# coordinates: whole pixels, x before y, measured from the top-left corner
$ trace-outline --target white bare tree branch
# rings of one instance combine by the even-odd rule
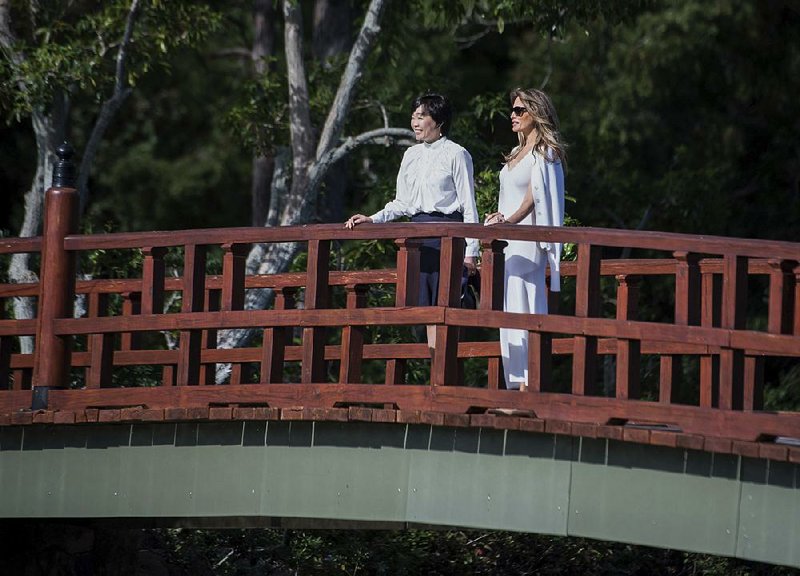
[[[293,160],[293,178],[302,177],[312,159],[313,133],[308,103],[309,99],[303,55],[302,12],[298,0],[284,0],[283,7],[285,22],[285,47],[289,92],[289,103],[291,130],[291,140]]]
[[[283,0],[285,44],[288,77],[292,158],[292,179],[287,194],[280,193],[287,190],[286,186],[272,187],[273,202],[267,220],[268,225],[289,225],[307,222],[313,213],[321,183],[332,165],[358,146],[387,138],[398,139],[411,137],[410,130],[386,128],[369,132],[346,140],[339,145],[345,119],[351,108],[355,87],[362,74],[364,64],[380,30],[380,18],[387,0],[371,0],[364,22],[353,45],[333,103],[315,151],[314,146],[303,52],[302,23],[299,4],[296,0]],[[298,243],[255,245],[247,257],[247,274],[273,274],[285,271],[300,251]],[[246,330],[231,330],[219,333],[218,348],[231,348],[245,345],[251,338],[254,332]],[[273,294],[267,290],[250,290],[245,297],[245,309],[262,309],[270,305]],[[221,384],[228,378],[230,366],[220,365],[217,370],[216,381]],[[279,175],[273,184],[286,182]],[[282,205],[278,208],[279,199]]]
[[[380,30],[380,20],[387,0],[372,0],[369,6],[358,37],[351,50],[347,65],[339,85],[335,99],[327,118],[317,147],[316,157],[321,159],[338,140],[342,132],[345,118],[350,108],[355,87],[362,73],[364,63],[370,52]]]
[[[78,174],[77,185],[80,201],[80,210],[83,214],[88,199],[88,181],[92,165],[100,142],[113,118],[124,102],[132,92],[127,80],[126,66],[128,51],[132,38],[134,25],[139,12],[139,0],[132,0],[128,13],[122,41],[119,45],[116,57],[116,67],[114,88],[111,97],[104,102],[85,148]]]

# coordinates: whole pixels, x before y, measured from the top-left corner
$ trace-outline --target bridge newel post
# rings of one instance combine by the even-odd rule
[[[79,196],[75,184],[75,169],[72,159],[74,152],[73,147],[66,142],[57,148],[58,160],[54,166],[52,186],[45,192],[44,222],[42,238],[42,247],[36,336],[34,357],[35,361],[32,385],[32,409],[46,409],[48,405],[48,390],[67,387],[71,360],[71,339],[54,334],[54,321],[59,318],[68,318],[72,317],[75,288],[75,254],[64,249],[64,240],[67,235],[77,232],[79,221]]]
[[[446,237],[441,238],[439,289],[437,300],[438,306],[445,308],[445,315],[448,308],[460,308],[461,302],[461,282],[463,270],[463,264],[466,244],[464,238]],[[458,378],[458,346],[459,326],[449,326],[445,316],[445,323],[435,327],[436,339],[431,372],[431,384],[435,386],[455,383]]]
[[[578,245],[575,316],[580,318],[597,317],[600,311],[600,273],[601,251],[599,246],[583,243]],[[576,336],[572,337],[574,342],[573,357],[572,393],[576,395],[583,395],[595,393],[597,388],[596,375],[598,342],[596,336]]]
[[[307,277],[305,295],[305,310],[317,310],[326,308],[328,303],[329,277],[330,240],[313,239],[308,241],[308,254]],[[324,328],[315,326],[303,328],[301,380],[304,383],[322,383],[325,378],[324,347],[325,343],[325,333]]]
[[[640,399],[640,373],[641,341],[619,338],[617,342],[616,381],[616,399]],[[620,274],[616,276],[617,282],[617,304],[616,319],[629,321],[636,320],[638,316],[638,296],[641,277],[637,275]]]
[[[746,318],[746,312],[748,261],[748,257],[731,254],[725,254],[723,261],[723,277],[721,327],[725,329],[741,330],[745,328]],[[743,406],[744,380],[744,350],[724,347],[720,352],[720,375],[719,408],[731,410],[741,410]]]

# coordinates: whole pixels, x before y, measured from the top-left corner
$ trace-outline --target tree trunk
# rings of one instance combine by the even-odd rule
[[[324,67],[328,66],[331,60],[348,52],[352,46],[352,28],[353,16],[350,0],[316,0],[314,7],[312,50],[314,56]],[[324,222],[337,222],[345,220],[345,198],[348,185],[348,175],[347,166],[340,162],[331,167],[324,181],[322,192],[325,200],[320,205],[320,220]]]
[[[275,33],[275,12],[272,0],[255,0],[253,17],[254,29],[254,39],[251,54],[256,76],[261,77],[270,69],[270,58],[274,55]],[[274,154],[270,151],[254,155],[252,169],[251,198],[251,226],[266,226],[270,203],[270,194],[271,184],[274,167]]]
[[[315,148],[314,136],[309,113],[309,101],[303,56],[302,16],[299,4],[292,0],[283,0],[286,62],[288,75],[292,158],[292,177],[288,192],[283,200],[285,188],[273,187],[271,207],[278,207],[278,200],[282,200],[276,224],[291,225],[307,222],[315,212],[318,190],[333,163],[342,157],[337,150],[350,151],[357,145],[375,141],[384,141],[389,136],[396,139],[398,130],[376,131],[369,138],[350,140],[350,145],[337,148],[356,85],[364,65],[380,30],[380,21],[386,0],[371,0],[357,39],[349,55],[347,66],[340,82],[335,99]],[[247,274],[275,274],[286,270],[300,249],[296,243],[255,245],[248,256]],[[231,330],[219,334],[218,343],[219,348],[231,348],[244,345],[252,336],[252,330]],[[245,303],[246,309],[262,309],[269,305],[272,294],[267,291],[249,291]],[[224,382],[228,374],[228,367],[220,365],[215,379],[219,383]],[[409,137],[410,131],[405,129],[400,137]]]

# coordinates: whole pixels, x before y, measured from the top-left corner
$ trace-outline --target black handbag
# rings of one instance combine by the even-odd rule
[[[476,271],[475,275],[462,277],[461,306],[464,309],[477,309],[479,300],[480,290],[480,272]]]

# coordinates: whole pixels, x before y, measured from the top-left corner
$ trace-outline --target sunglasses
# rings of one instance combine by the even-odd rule
[[[520,106],[516,106],[518,107],[513,107],[511,110],[511,114],[520,117],[527,112],[527,108]]]

